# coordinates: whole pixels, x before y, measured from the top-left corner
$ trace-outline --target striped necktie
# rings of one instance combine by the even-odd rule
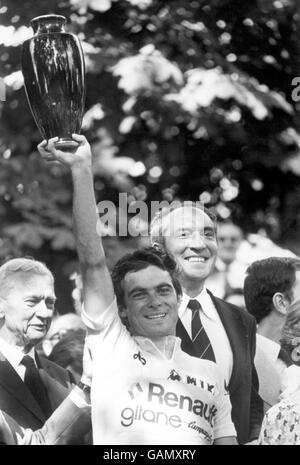
[[[192,341],[195,349],[196,357],[206,359],[212,361],[216,361],[213,349],[211,343],[207,334],[202,324],[200,316],[200,312],[202,309],[201,305],[196,299],[191,299],[188,304],[188,308],[190,309],[192,313],[191,329]]]

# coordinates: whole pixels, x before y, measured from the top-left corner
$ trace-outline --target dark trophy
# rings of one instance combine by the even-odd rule
[[[85,72],[83,52],[78,38],[72,34],[65,32],[64,27],[66,23],[66,18],[59,15],[47,15],[34,18],[30,23],[34,32],[34,36],[23,43],[22,56],[22,69],[27,97],[34,118],[43,138],[47,140],[58,135],[59,141],[54,145],[61,149],[69,149],[79,144],[72,139],[72,133],[79,133],[81,126],[84,109],[85,95]]]

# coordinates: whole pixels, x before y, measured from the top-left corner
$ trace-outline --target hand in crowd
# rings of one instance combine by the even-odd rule
[[[48,140],[48,142],[45,140],[40,143],[37,148],[42,157],[46,162],[50,162],[57,161],[71,168],[78,165],[91,165],[91,150],[90,145],[84,135],[72,134],[72,138],[77,142],[78,142],[78,146],[68,150],[65,149],[64,151],[56,148],[54,143],[58,141],[58,137],[55,137]]]

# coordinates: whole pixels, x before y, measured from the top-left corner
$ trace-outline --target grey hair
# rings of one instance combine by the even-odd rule
[[[157,210],[151,222],[150,227],[150,241],[152,246],[155,247],[159,246],[164,248],[163,222],[166,217],[172,212],[177,209],[186,207],[195,208],[205,213],[212,220],[214,227],[215,233],[217,230],[217,219],[215,214],[209,209],[205,208],[202,202],[185,201],[181,201],[177,200],[166,206],[165,204],[162,208]]]
[[[16,258],[8,261],[3,264],[0,268],[0,294],[1,296],[9,290],[12,286],[15,280],[15,273],[22,273],[30,275],[45,275],[49,276],[54,284],[54,279],[53,275],[50,271],[45,264],[32,258]]]

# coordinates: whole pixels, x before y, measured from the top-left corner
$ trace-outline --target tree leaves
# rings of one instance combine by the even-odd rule
[[[1,75],[6,83],[6,102],[1,102],[0,151],[0,238],[2,256],[33,251],[50,254],[54,263],[63,252],[67,261],[75,259],[71,214],[72,189],[70,177],[63,167],[42,163],[36,151],[40,137],[30,112],[20,77],[20,59],[21,43],[28,35],[29,20],[38,15],[52,12],[65,15],[68,20],[67,30],[77,35],[82,42],[87,66],[87,98],[83,130],[93,145],[96,198],[117,201],[119,191],[127,191],[131,203],[142,194],[145,201],[177,198],[204,199],[222,215],[233,214],[248,231],[265,227],[274,239],[286,240],[300,228],[300,218],[295,215],[299,182],[299,103],[293,101],[291,81],[299,72],[299,17],[296,0],[259,0],[252,2],[233,0],[169,1],[149,0],[141,2],[133,0],[92,1],[16,0],[12,2],[3,0],[0,11],[3,51],[1,58]]]

